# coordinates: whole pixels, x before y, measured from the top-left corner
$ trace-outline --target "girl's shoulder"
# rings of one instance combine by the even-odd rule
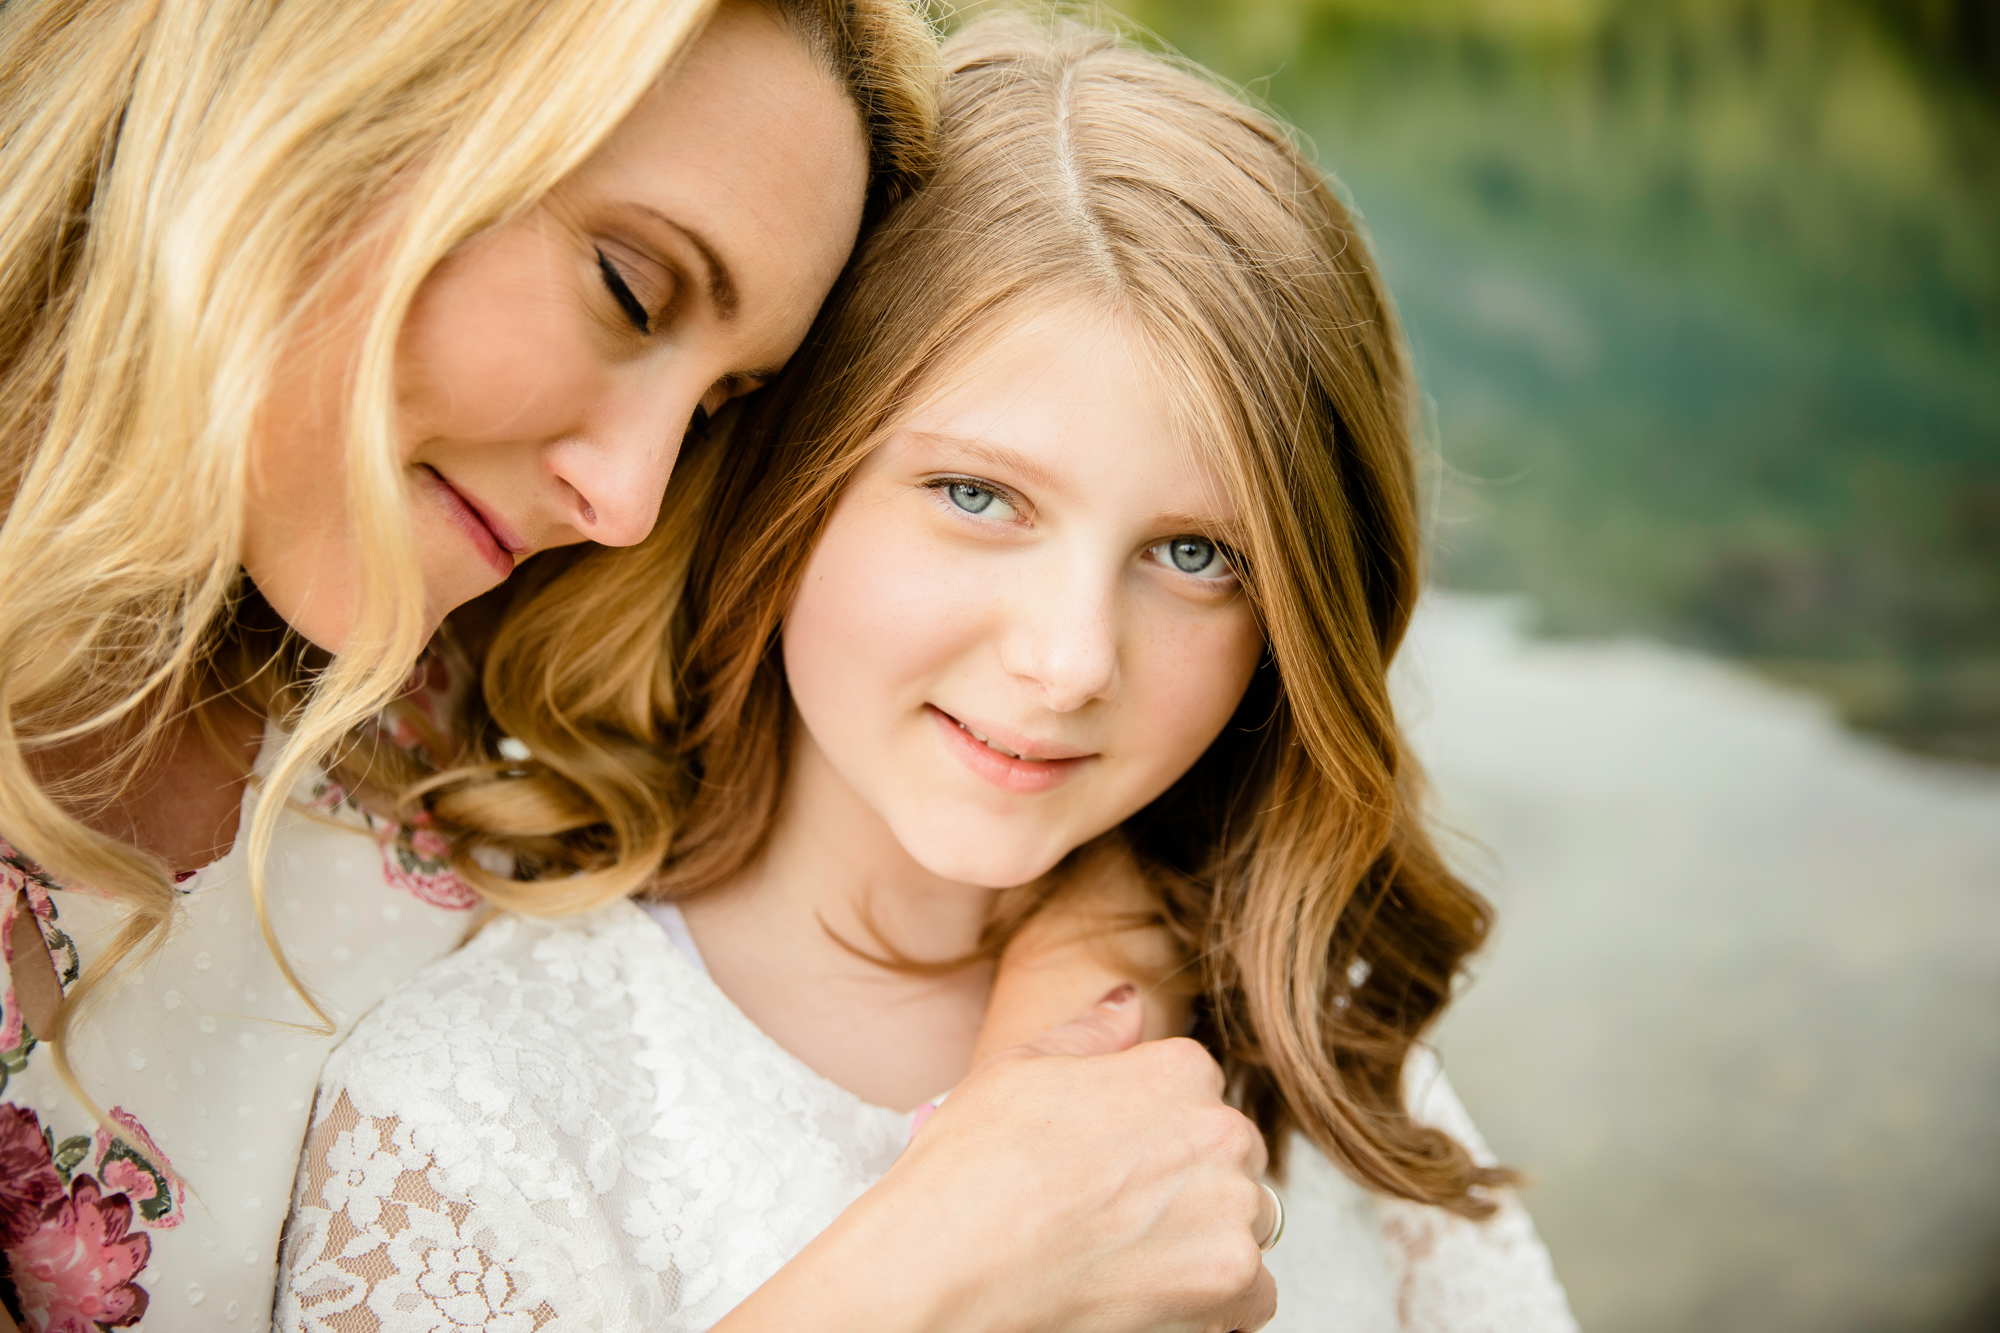
[[[636,908],[622,900],[570,917],[547,919],[502,912],[479,924],[460,947],[409,976],[359,1022],[326,1064],[322,1086],[338,1084],[355,1094],[373,1087],[387,1069],[448,1077],[500,1053],[561,1052],[574,1059],[601,1052],[601,1034],[622,1032],[629,1045],[635,1008],[668,980],[661,975],[659,930]]]
[[[1479,1223],[1437,1208],[1389,1198],[1377,1201],[1383,1236],[1406,1326],[1446,1330],[1478,1328],[1504,1333],[1574,1333],[1577,1327],[1547,1249],[1520,1197],[1511,1189],[1494,1191],[1495,1213]],[[1419,1044],[1405,1067],[1405,1098],[1417,1121],[1445,1131],[1464,1145],[1479,1163],[1491,1165],[1496,1159],[1450,1083],[1434,1051]]]
[[[623,901],[560,920],[498,915],[457,952],[417,973],[364,1019],[326,1065],[298,1179],[279,1299],[279,1328],[304,1327],[303,1309],[407,1308],[430,1327],[429,1255],[478,1256],[469,1272],[504,1273],[505,1281],[470,1280],[497,1304],[459,1322],[493,1326],[512,1314],[530,1325],[607,1327],[599,1308],[624,1310],[615,1327],[705,1328],[748,1294],[890,1164],[908,1136],[903,1115],[862,1105],[786,1054],[750,1023],[642,909]],[[398,1272],[359,1279],[344,1258],[381,1247]]]
[[[1370,1193],[1347,1175],[1304,1135],[1294,1132],[1287,1142],[1285,1179],[1279,1187],[1287,1212],[1285,1235],[1266,1259],[1280,1292],[1280,1309],[1268,1333],[1291,1333],[1336,1326],[1354,1333],[1473,1333],[1576,1333],[1565,1294],[1527,1210],[1510,1190],[1497,1193],[1495,1215],[1477,1223],[1440,1209]],[[1417,1120],[1451,1134],[1484,1163],[1493,1158],[1429,1047],[1417,1046],[1405,1068],[1406,1100]]]

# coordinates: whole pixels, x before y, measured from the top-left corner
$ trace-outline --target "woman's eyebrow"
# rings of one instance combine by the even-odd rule
[[[699,255],[706,270],[706,287],[719,318],[725,322],[734,319],[740,304],[739,292],[730,269],[704,235],[694,227],[676,220],[647,205],[634,203],[629,206],[681,234]]]

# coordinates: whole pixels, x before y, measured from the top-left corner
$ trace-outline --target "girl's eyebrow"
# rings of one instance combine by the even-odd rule
[[[1013,474],[1032,485],[1051,492],[1066,489],[1061,479],[1037,460],[1013,448],[979,437],[961,436],[929,431],[910,431],[912,440],[924,442]]]
[[[1210,514],[1177,513],[1161,514],[1156,521],[1161,531],[1173,529],[1199,535],[1237,552],[1245,550],[1248,540],[1248,531],[1238,520]]]

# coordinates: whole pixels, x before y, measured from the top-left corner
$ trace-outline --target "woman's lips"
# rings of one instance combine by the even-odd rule
[[[1093,756],[1088,754],[1065,755],[1043,758],[1014,757],[993,748],[973,735],[967,726],[932,704],[926,707],[941,734],[948,750],[959,758],[975,775],[1004,790],[1026,794],[1048,791],[1061,784]],[[1031,752],[1037,747],[1029,745],[1022,748]]]
[[[503,578],[511,574],[515,566],[515,554],[526,549],[502,525],[488,516],[487,512],[428,465],[422,465],[418,470],[433,483],[433,492],[454,523],[469,540],[481,557]]]

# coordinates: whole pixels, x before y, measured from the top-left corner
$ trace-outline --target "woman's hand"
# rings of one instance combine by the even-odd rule
[[[987,1060],[960,1085],[886,1176],[784,1269],[717,1327],[730,1333],[785,1329],[949,1330],[953,1333],[1078,1330],[1095,1333],[1254,1330],[1275,1312],[1276,1292],[1257,1245],[1273,1223],[1260,1179],[1266,1163],[1263,1141],[1249,1121],[1222,1102],[1220,1069],[1197,1044],[1180,1038],[1137,1045],[1143,1016],[1135,990],[1123,986],[1082,1019]]]
[[[1145,1012],[1142,1042],[1186,1034],[1198,979],[1179,944],[1158,917],[1158,899],[1123,840],[1106,836],[1065,872],[1068,882],[1012,935],[1000,959],[973,1063],[1032,1040],[1089,1009],[1095,1001],[1126,981],[1138,985]]]

